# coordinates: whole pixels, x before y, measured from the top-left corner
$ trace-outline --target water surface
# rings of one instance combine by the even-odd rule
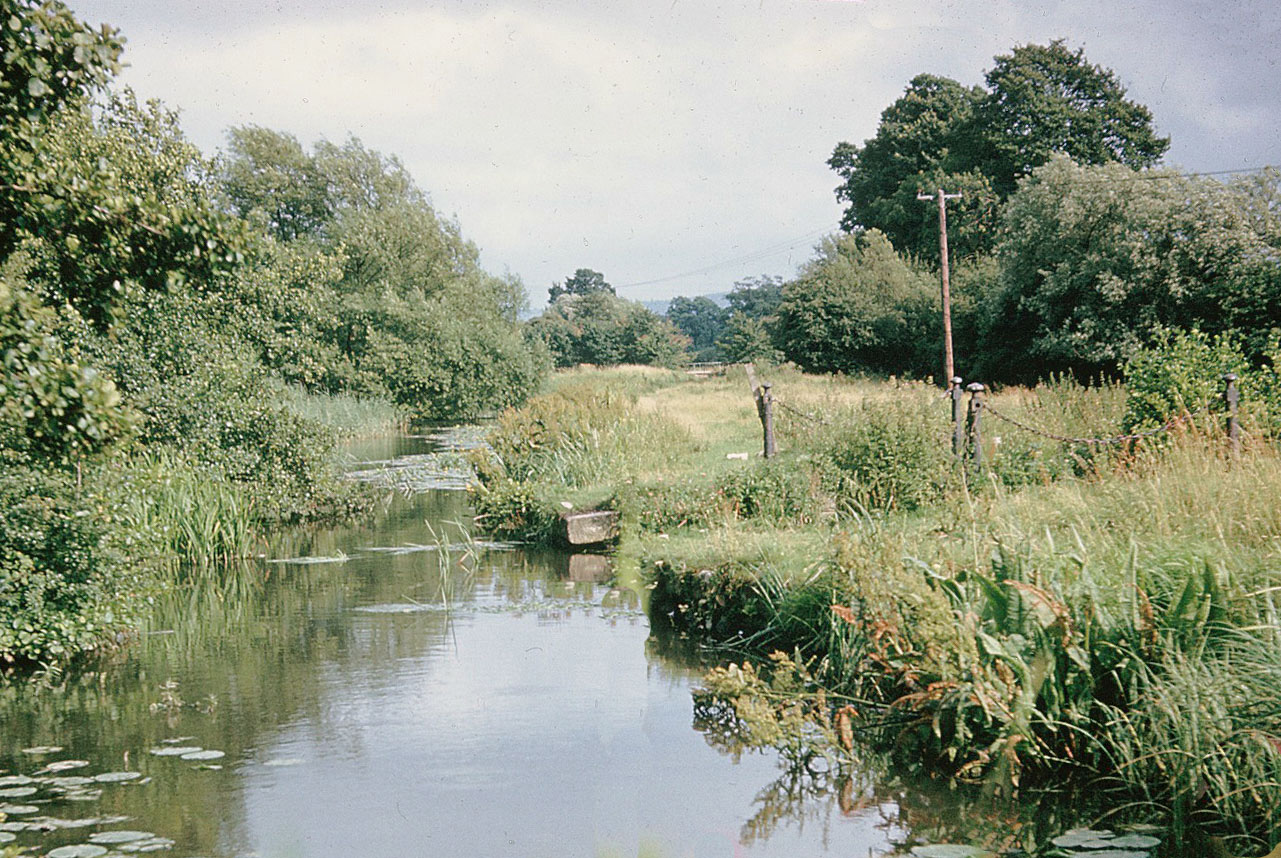
[[[467,539],[470,514],[465,491],[392,492],[371,520],[353,526],[280,534],[257,562],[216,578],[195,576],[163,603],[141,640],[100,670],[77,674],[47,688],[0,688],[0,774],[33,774],[52,761],[78,759],[89,764],[67,775],[137,770],[138,780],[98,785],[102,795],[74,801],[42,784],[35,796],[0,800],[33,803],[11,819],[100,820],[82,829],[16,832],[16,844],[41,851],[84,841],[95,832],[135,828],[171,840],[170,855],[197,856],[579,856],[653,854],[669,856],[863,856],[894,851],[907,835],[902,791],[849,781],[817,785],[781,772],[773,755],[724,753],[692,727],[691,688],[700,673],[675,643],[653,635],[642,610],[643,589],[590,578],[600,570],[556,552],[522,550]],[[393,469],[438,443],[420,437],[353,449],[354,470]],[[223,751],[226,756],[205,762],[151,754],[167,744]],[[917,796],[914,813],[930,825],[947,816],[948,807]],[[34,756],[21,750],[40,745],[62,746],[62,752]]]

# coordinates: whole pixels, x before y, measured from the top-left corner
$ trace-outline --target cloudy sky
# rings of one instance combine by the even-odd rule
[[[747,275],[790,274],[841,217],[826,160],[839,140],[860,143],[874,133],[880,113],[920,71],[978,84],[995,56],[1018,44],[1063,38],[1093,61],[1115,70],[1133,98],[1152,108],[1159,131],[1173,137],[1167,164],[1211,172],[1281,163],[1281,3],[1272,0],[511,0],[68,0],[82,19],[119,26],[127,41],[125,84],[182,110],[187,134],[209,154],[220,146],[228,126],[257,124],[288,131],[306,143],[355,135],[369,147],[400,157],[443,214],[456,216],[490,270],[520,275],[537,305],[549,285],[583,266],[600,270],[626,297],[649,298],[720,292]]]

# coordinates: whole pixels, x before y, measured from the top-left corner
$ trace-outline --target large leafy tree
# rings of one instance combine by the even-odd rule
[[[997,58],[985,86],[968,88],[951,79],[925,74],[913,78],[903,95],[883,112],[875,135],[860,147],[847,142],[839,143],[828,163],[843,180],[836,190],[838,199],[849,204],[842,219],[843,229],[874,228],[883,231],[900,251],[931,262],[937,259],[937,212],[916,197],[940,189],[963,194],[950,208],[951,251],[959,257],[990,249],[995,237],[999,206],[1026,174],[1059,152],[1087,165],[1118,162],[1137,169],[1157,164],[1170,142],[1154,132],[1150,111],[1129,99],[1112,71],[1089,63],[1081,50],[1071,51],[1059,40],[1046,45],[1025,45]]]
[[[1012,193],[1018,180],[1057,154],[1064,154],[1080,164],[1095,165],[1116,162],[1136,170],[1154,166],[1169,148],[1169,138],[1156,135],[1150,109],[1129,99],[1113,71],[1087,62],[1082,48],[1071,52],[1060,39],[1045,45],[1016,46],[1010,54],[997,57],[994,67],[986,74],[987,94],[979,103],[974,117],[981,146],[976,159],[1002,196]]]
[[[1172,171],[1140,176],[1120,163],[1086,168],[1060,156],[1034,171],[1007,203],[998,255],[1001,271],[997,289],[980,313],[979,334],[987,376],[1026,380],[1052,372],[1072,371],[1084,376],[1114,371],[1133,349],[1151,341],[1155,333],[1167,327],[1197,327],[1208,333],[1231,333],[1241,338],[1254,356],[1260,354],[1281,313],[1281,242],[1277,242],[1276,175],[1238,185],[1184,176]]]
[[[973,171],[973,156],[976,150],[974,112],[984,93],[979,87],[967,88],[949,78],[925,74],[913,78],[904,94],[882,113],[876,135],[859,148],[847,142],[839,143],[827,164],[844,180],[836,190],[837,199],[849,203],[840,224],[847,232],[861,227],[879,229],[903,252],[927,258],[937,255],[937,213],[917,199],[919,192],[933,193],[939,187],[964,193],[954,223],[965,227],[954,238],[954,247],[961,256],[979,247],[991,222],[995,194],[983,175]]]

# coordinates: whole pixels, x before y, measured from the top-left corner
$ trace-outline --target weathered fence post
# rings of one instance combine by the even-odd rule
[[[951,379],[951,385],[949,393],[952,409],[953,430],[952,449],[955,457],[962,458],[964,449],[964,411],[963,402],[964,390],[962,386],[963,381],[961,377],[957,376]]]
[[[984,384],[973,382],[965,388],[971,393],[969,404],[969,427],[971,450],[973,463],[976,470],[981,469],[983,464],[981,421],[983,405],[983,393],[985,389]]]
[[[1240,453],[1240,433],[1238,417],[1238,411],[1240,395],[1237,385],[1238,376],[1234,373],[1226,373],[1222,378],[1225,383],[1224,397],[1227,407],[1227,433],[1229,441],[1230,452],[1235,457]]]
[[[758,396],[758,411],[762,423],[764,438],[764,445],[763,454],[765,458],[773,457],[777,451],[774,431],[772,407],[773,401],[771,391],[772,387],[771,383],[766,382],[761,384]]]

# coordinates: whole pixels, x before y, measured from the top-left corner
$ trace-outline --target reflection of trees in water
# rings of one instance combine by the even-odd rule
[[[740,837],[744,844],[767,840],[784,826],[821,825],[825,847],[832,822],[842,816],[867,818],[906,854],[911,845],[935,843],[963,843],[998,853],[1018,851],[1034,854],[1046,847],[1050,839],[1074,828],[1146,821],[1143,807],[1124,809],[1109,803],[1106,794],[1057,790],[1025,790],[1017,802],[996,800],[971,787],[959,788],[943,782],[907,781],[895,776],[891,757],[856,746],[851,753],[824,742],[819,728],[810,728],[776,744],[762,743],[746,726],[734,707],[705,700],[696,701],[694,725],[709,745],[738,762],[745,753],[778,753],[780,776],[759,790],[754,799],[755,811],[744,825]]]

